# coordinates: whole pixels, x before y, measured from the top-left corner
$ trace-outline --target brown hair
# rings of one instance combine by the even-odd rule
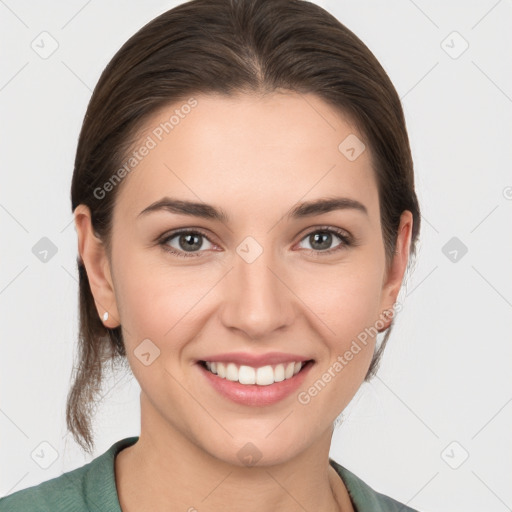
[[[393,256],[401,212],[408,209],[414,215],[410,254],[414,256],[420,221],[419,207],[414,188],[413,165],[405,122],[400,100],[388,76],[375,57],[362,41],[328,12],[313,3],[301,0],[191,0],[164,13],[145,25],[122,46],[103,71],[91,97],[79,137],[71,189],[72,211],[81,203],[90,207],[94,231],[103,241],[109,255],[113,207],[121,186],[114,187],[106,194],[98,194],[98,188],[109,181],[124,160],[145,121],[159,109],[195,94],[206,93],[234,94],[240,92],[262,94],[281,89],[302,93],[313,93],[339,112],[348,116],[368,143],[378,186],[383,239],[388,264]],[[127,364],[121,328],[107,329],[99,319],[83,262],[78,255],[80,328],[78,347],[78,363],[67,399],[66,414],[67,426],[82,449],[92,453],[91,414],[100,390],[106,362]],[[393,320],[374,356],[365,379],[369,380],[375,373],[392,327]]]

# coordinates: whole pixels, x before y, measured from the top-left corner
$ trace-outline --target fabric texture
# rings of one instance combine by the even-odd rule
[[[39,484],[13,493],[0,499],[0,512],[122,512],[119,501],[115,482],[114,463],[115,456],[123,449],[134,444],[140,438],[136,436],[123,439],[115,443],[104,453],[81,467]],[[354,474],[329,457],[329,462],[343,481],[348,490],[355,512],[418,512],[418,511],[374,490]]]

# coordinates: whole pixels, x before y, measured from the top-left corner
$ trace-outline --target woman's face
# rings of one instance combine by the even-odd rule
[[[172,105],[151,118],[135,147],[139,161],[120,186],[113,219],[111,274],[114,293],[106,306],[122,326],[129,362],[142,390],[143,427],[162,437],[169,428],[218,459],[241,466],[247,451],[266,465],[286,460],[331,435],[332,423],[360,388],[374,353],[375,338],[361,333],[382,325],[382,312],[393,307],[405,268],[411,223],[409,211],[402,215],[399,237],[400,256],[387,274],[380,219],[378,192],[368,148],[363,149],[360,133],[318,97],[287,92],[260,97],[245,94],[234,97],[197,95],[194,102]],[[217,388],[221,377],[209,372],[198,361],[219,361],[223,355],[243,366],[249,366],[242,356],[284,354],[284,362],[314,360],[293,378],[267,385],[246,385],[223,378],[227,395]],[[187,207],[195,216],[172,206],[147,209],[164,200],[199,203],[205,207]],[[348,198],[345,208],[308,208],[320,199]],[[276,366],[280,359],[266,359],[252,366]],[[260,370],[259,378],[283,376],[279,368],[276,373]],[[241,373],[249,380],[258,373],[246,368]],[[220,219],[210,213],[215,210],[226,216]],[[92,287],[97,299],[101,292]]]

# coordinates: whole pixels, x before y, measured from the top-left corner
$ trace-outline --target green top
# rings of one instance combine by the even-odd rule
[[[136,436],[123,439],[115,443],[104,453],[81,467],[39,484],[13,493],[0,499],[0,512],[122,512],[119,501],[115,482],[114,463],[115,456],[124,448],[133,445],[140,437]],[[418,512],[385,495],[376,492],[350,471],[329,458],[330,463],[340,476],[348,490],[355,512]]]

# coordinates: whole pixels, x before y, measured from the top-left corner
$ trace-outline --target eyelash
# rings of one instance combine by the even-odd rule
[[[329,233],[337,236],[343,241],[339,245],[332,249],[321,251],[311,249],[306,251],[311,252],[316,255],[329,255],[352,246],[356,245],[355,240],[343,231],[330,227],[319,227],[305,234],[301,241],[307,237],[315,233]],[[166,252],[170,253],[175,256],[187,258],[192,257],[200,257],[199,255],[201,251],[194,253],[188,253],[181,251],[177,251],[166,244],[175,237],[184,233],[188,234],[199,235],[205,238],[211,243],[214,244],[205,233],[199,230],[184,229],[182,230],[174,231],[167,235],[158,242]]]

